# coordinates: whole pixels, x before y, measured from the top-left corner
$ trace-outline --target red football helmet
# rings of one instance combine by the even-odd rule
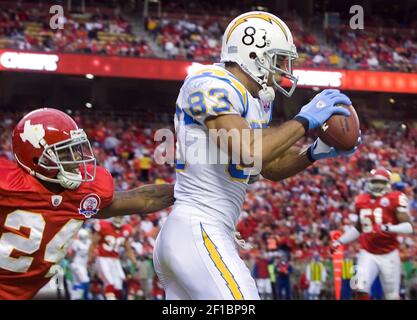
[[[111,217],[111,222],[113,225],[115,227],[119,229],[120,228],[125,224],[125,217],[123,216],[116,216],[112,218]]]
[[[82,182],[93,181],[95,177],[96,167],[96,160],[92,150],[91,146],[83,129],[79,129],[74,120],[64,112],[50,108],[43,108],[32,111],[21,119],[13,131],[12,142],[14,155],[19,165],[29,172],[32,175],[42,180],[50,182],[58,183],[65,188],[70,189],[77,189]]]
[[[368,186],[369,192],[373,195],[377,197],[381,196],[387,193],[390,189],[390,179],[391,175],[390,171],[389,171],[384,168],[378,168],[376,169],[375,169],[370,172],[370,176],[368,182]]]

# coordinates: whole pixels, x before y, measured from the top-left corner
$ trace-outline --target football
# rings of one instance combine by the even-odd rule
[[[339,150],[350,150],[355,147],[356,144],[359,137],[360,125],[358,116],[353,106],[342,105],[338,105],[346,108],[352,113],[348,117],[340,115],[335,115],[329,118],[318,130],[318,135],[322,141],[329,145],[334,147]]]

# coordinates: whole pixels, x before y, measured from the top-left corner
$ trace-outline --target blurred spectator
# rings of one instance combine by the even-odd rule
[[[306,276],[309,283],[308,293],[309,297],[309,300],[319,300],[321,292],[323,283],[325,283],[327,279],[327,272],[324,264],[320,260],[320,256],[318,252],[316,252],[313,257],[313,260],[307,265],[306,272]]]
[[[152,159],[147,152],[139,159],[140,179],[139,177],[140,181],[144,182],[148,182],[149,180],[149,173],[152,168]]]
[[[417,300],[417,269],[414,269],[412,272],[409,284],[409,290],[408,294],[409,298],[413,300]]]
[[[255,261],[253,272],[253,276],[255,279],[259,294],[262,300],[272,300],[272,286],[268,268],[269,262],[265,255],[261,257],[257,257]]]
[[[273,300],[277,300],[277,289],[276,291],[277,283],[277,274],[275,269],[276,267],[276,260],[272,259],[269,262],[268,267],[269,275],[271,283],[272,289],[272,298]]]
[[[276,262],[275,271],[277,278],[276,288],[275,289],[277,293],[276,295],[278,300],[292,300],[291,285],[291,281],[290,277],[293,271],[291,264],[286,260],[288,259],[284,258],[278,259],[278,258],[274,261]]]
[[[302,296],[298,298],[300,298],[304,300],[308,300],[309,298],[308,287],[309,289],[309,282],[306,273],[302,273],[299,279],[298,287],[302,294]]]
[[[138,274],[137,276],[140,282],[140,286],[143,293],[145,299],[150,299],[152,294],[152,289],[153,285],[152,284],[154,273],[151,261],[147,258],[146,258],[142,255],[138,257],[137,265],[138,267]]]
[[[349,249],[347,247],[344,252],[344,256],[342,262],[342,278],[341,295],[341,299],[344,300],[349,300],[352,298],[352,294],[351,281],[353,275],[354,269],[354,262]]]

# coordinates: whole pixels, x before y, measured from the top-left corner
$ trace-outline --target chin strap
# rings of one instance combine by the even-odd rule
[[[72,190],[77,189],[80,185],[82,181],[82,177],[81,173],[77,173],[65,172],[65,177],[60,171],[57,175],[56,179],[49,178],[33,170],[27,166],[22,163],[19,159],[15,153],[15,158],[18,163],[31,175],[41,180],[54,183],[58,183],[59,184],[64,188]],[[72,180],[68,179],[69,177],[74,180]]]
[[[59,180],[59,184],[63,187],[67,189],[73,190],[78,188],[80,185],[82,180],[82,176],[81,173],[74,173],[68,172],[66,171],[64,176],[60,171],[57,175],[57,179]]]
[[[273,88],[269,86],[266,86],[266,84],[264,84],[262,89],[259,91],[258,95],[261,101],[268,103],[270,103],[274,101],[275,97],[275,92]]]

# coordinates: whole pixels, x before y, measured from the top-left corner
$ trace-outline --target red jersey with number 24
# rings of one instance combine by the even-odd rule
[[[66,190],[58,194],[54,194],[45,188],[38,180],[27,173],[16,164],[0,157],[0,299],[30,299],[45,285],[50,281],[52,276],[59,270],[59,263],[63,259],[72,240],[79,230],[85,219],[95,215],[99,210],[108,206],[112,202],[114,186],[112,178],[108,171],[103,168],[97,167],[95,180],[91,182],[83,182],[77,190]]]

